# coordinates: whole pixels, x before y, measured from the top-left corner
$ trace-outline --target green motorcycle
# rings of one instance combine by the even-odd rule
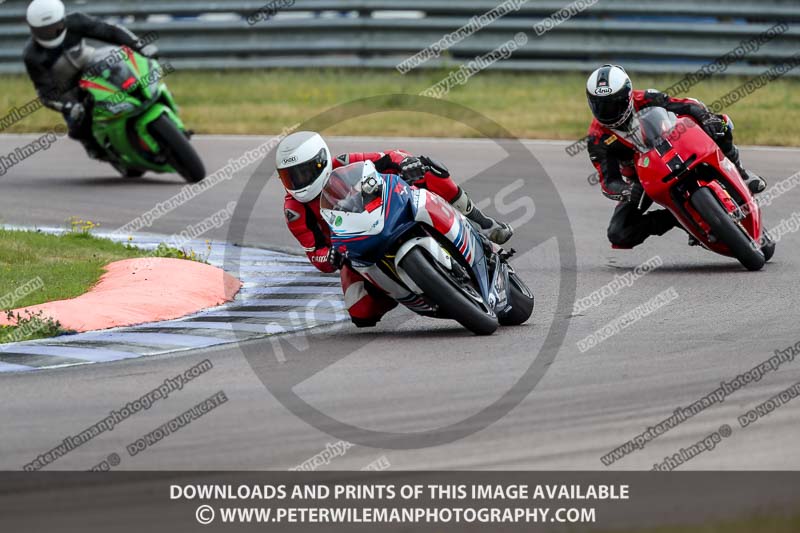
[[[200,182],[205,176],[205,169],[202,161],[189,141],[190,134],[179,117],[177,106],[163,79],[167,71],[156,60],[145,57],[126,47],[104,47],[95,49],[81,74],[79,86],[91,96],[93,135],[106,152],[106,159],[125,177],[139,177],[148,171],[163,173],[176,172],[189,182]]]

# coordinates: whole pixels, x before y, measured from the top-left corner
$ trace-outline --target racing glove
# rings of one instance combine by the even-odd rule
[[[71,125],[77,125],[81,124],[85,116],[85,107],[80,103],[67,103],[64,109],[66,112],[69,121]]]
[[[636,206],[640,206],[644,195],[644,190],[640,183],[634,182],[626,188],[621,191],[621,195],[623,196],[624,200]]]
[[[400,171],[403,179],[410,184],[412,184],[423,178],[427,169],[422,160],[418,157],[412,156],[407,156],[399,164]]]
[[[334,267],[336,270],[340,270],[344,266],[345,262],[345,257],[340,251],[333,247],[330,246],[327,259],[330,265]]]
[[[727,130],[727,124],[719,115],[709,114],[702,122],[702,126],[705,132],[712,138],[719,138],[724,136]]]
[[[427,156],[420,156],[420,160],[423,164],[427,172],[430,172],[437,177],[442,178],[449,178],[450,174],[448,168],[442,163]]]
[[[142,55],[148,58],[154,59],[158,58],[159,54],[159,50],[157,46],[153,44],[148,44],[140,49],[139,52]]]

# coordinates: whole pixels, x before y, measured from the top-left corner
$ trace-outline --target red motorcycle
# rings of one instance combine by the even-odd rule
[[[774,255],[775,245],[762,228],[761,211],[735,166],[726,158],[717,145],[696,122],[687,117],[680,118],[660,107],[649,107],[638,112],[632,125],[633,133],[630,138],[638,150],[634,159],[639,180],[646,194],[638,206],[642,209],[648,197],[670,211],[685,229],[699,244],[716,253],[736,258],[747,270],[759,270]]]

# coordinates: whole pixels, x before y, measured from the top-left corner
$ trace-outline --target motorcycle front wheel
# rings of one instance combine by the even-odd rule
[[[427,255],[421,248],[413,248],[402,260],[400,266],[411,278],[424,293],[426,297],[434,302],[444,314],[477,335],[490,335],[499,327],[498,319],[492,310],[488,309],[475,289],[457,280],[434,260]]]
[[[765,263],[765,257],[763,252],[755,245],[753,240],[731,217],[725,210],[713,192],[708,187],[702,187],[693,193],[690,200],[692,206],[706,221],[717,238],[727,245],[733,256],[746,268],[751,271],[761,270]]]
[[[169,156],[169,162],[175,169],[187,182],[194,183],[198,182],[205,178],[206,172],[203,162],[186,137],[166,115],[163,114],[149,125],[150,132],[156,139]]]

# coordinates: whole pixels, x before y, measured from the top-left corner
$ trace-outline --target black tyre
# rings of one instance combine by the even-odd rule
[[[763,253],[765,258],[765,262],[770,261],[774,254],[776,246],[776,244],[769,236],[767,232],[762,230],[763,231],[762,236],[763,242],[765,243],[761,248],[762,253]]]
[[[729,215],[724,209],[719,201],[710,189],[703,187],[694,192],[690,200],[691,204],[703,217],[710,227],[714,235],[721,241],[726,244],[735,258],[747,269],[753,271],[761,270],[765,263],[765,254],[755,246],[754,241],[745,232]]]
[[[534,296],[530,290],[523,281],[519,278],[515,272],[509,272],[510,298],[511,310],[498,315],[498,320],[501,325],[506,326],[520,325],[527,321],[530,317],[534,308]]]
[[[127,169],[129,170],[125,173],[124,177],[129,178],[139,178],[144,176],[146,172],[146,170],[138,169]]]
[[[137,178],[141,177],[145,174],[146,170],[137,169],[129,167],[120,162],[110,161],[110,165],[124,178]]]
[[[205,178],[206,172],[203,162],[186,137],[166,115],[162,115],[150,124],[150,132],[167,152],[170,163],[186,181],[193,183],[198,182]]]
[[[426,297],[436,303],[445,315],[455,320],[467,329],[478,335],[491,335],[498,327],[498,320],[495,314],[486,308],[482,300],[474,288],[459,287],[456,281],[449,276],[442,268],[421,249],[417,247],[412,249],[401,261],[401,267],[423,291]]]

